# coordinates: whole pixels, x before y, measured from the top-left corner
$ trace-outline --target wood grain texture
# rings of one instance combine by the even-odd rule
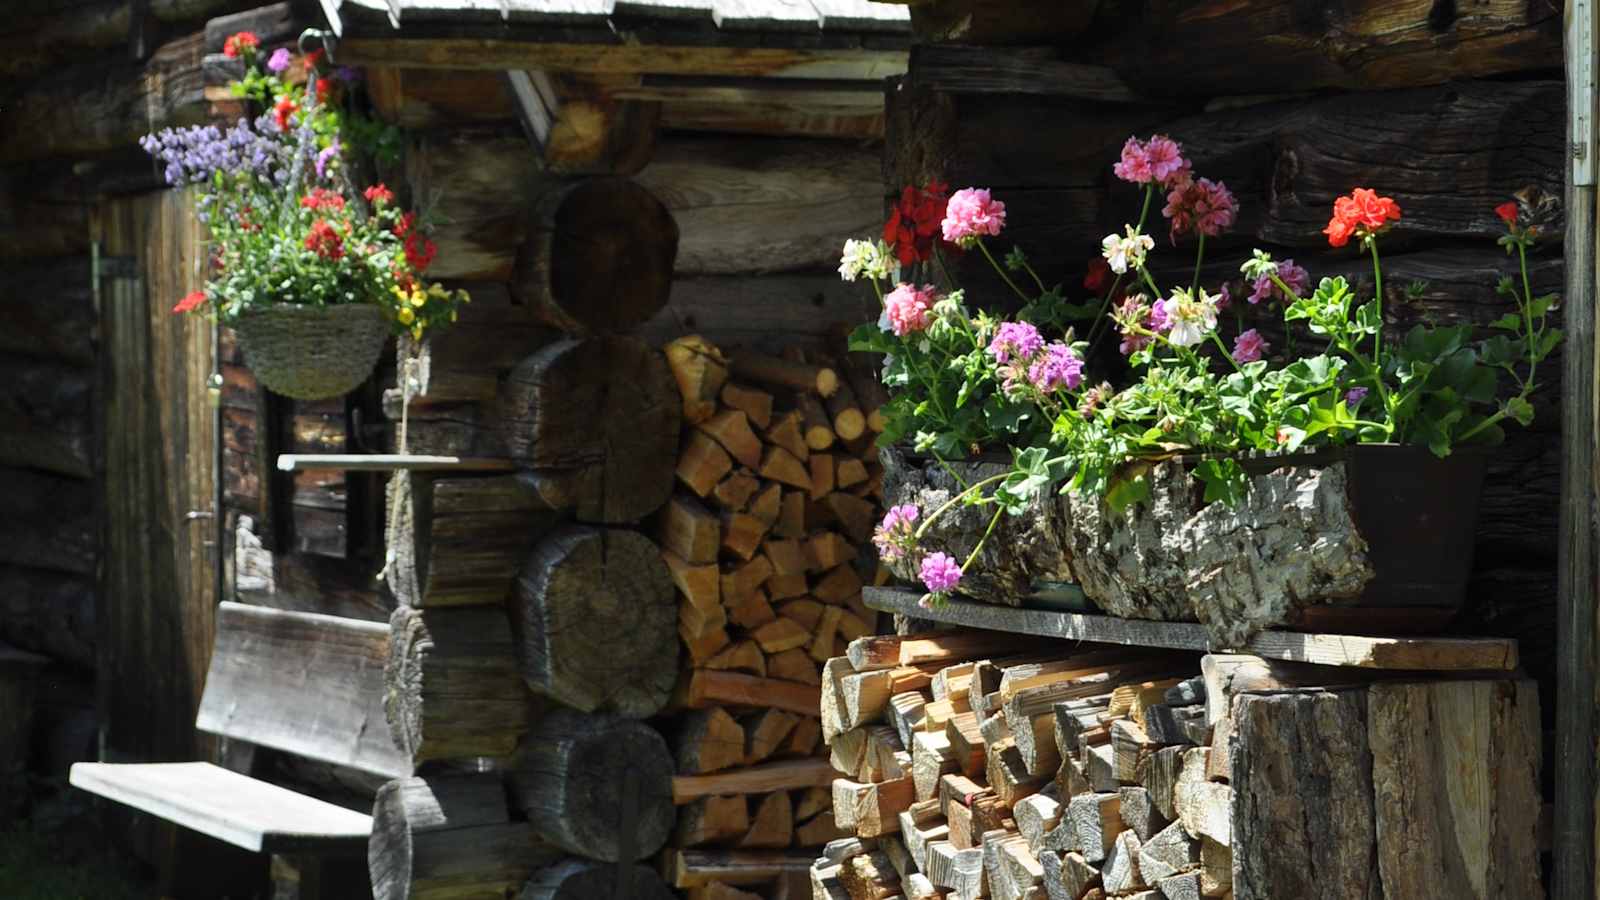
[[[469,757],[510,757],[528,727],[530,698],[523,682],[510,626],[503,606],[456,609],[418,609],[402,606],[391,615],[389,651],[385,661],[385,711],[393,741],[417,764],[427,760]]]
[[[248,850],[269,853],[358,853],[372,832],[372,819],[367,815],[340,807],[204,762],[127,764],[76,763],[71,769],[71,785]]]
[[[385,724],[383,671],[390,631],[385,625],[309,613],[285,612],[224,602],[217,609],[218,625],[211,666],[194,725],[199,730],[393,778],[411,774],[411,760],[392,744]]]
[[[836,142],[764,140],[730,141],[723,138],[681,138],[664,139],[652,161],[637,175],[638,182],[662,199],[677,221],[682,233],[676,272],[678,276],[778,271],[836,266],[839,249],[845,239],[872,233],[881,228],[880,175],[877,155],[852,144]]]
[[[534,692],[586,712],[606,710],[637,718],[652,716],[667,702],[677,676],[676,599],[668,571],[655,545],[635,531],[566,526],[545,538],[527,560],[517,581],[512,606],[513,621],[521,644],[524,680]]]
[[[1233,810],[1234,893],[1241,900],[1258,900],[1289,896],[1310,900],[1377,896],[1379,875],[1373,791],[1373,757],[1365,745],[1368,721],[1366,691],[1360,690],[1241,697],[1233,710],[1236,731],[1231,778],[1234,796]],[[1177,789],[1181,816],[1189,761]]]
[[[554,861],[560,856],[535,840],[528,823],[511,821],[501,776],[494,774],[402,778],[384,785],[374,803],[371,840],[366,853],[374,900],[453,900],[468,897],[501,897],[520,887],[535,867]]]
[[[1204,627],[1194,623],[1156,622],[1044,610],[1010,608],[955,600],[930,610],[919,607],[920,592],[894,588],[867,587],[863,593],[869,608],[971,627],[1084,641],[1202,651],[1211,649]],[[1256,635],[1243,650],[1262,657],[1337,666],[1388,669],[1418,669],[1448,671],[1509,670],[1517,666],[1516,642],[1494,639],[1438,638],[1386,638],[1270,631]]]
[[[636,900],[672,900],[674,895],[654,870],[644,865],[623,866],[599,864],[582,860],[568,859],[555,865],[535,871],[518,895],[516,900],[586,900],[603,897],[632,898]]]
[[[1386,899],[1514,896],[1536,898],[1544,896],[1538,865],[1540,734],[1537,688],[1530,681],[1461,681],[1412,684],[1377,684],[1369,689],[1367,734],[1372,760],[1378,842],[1377,857]]]
[[[636,521],[660,508],[671,492],[682,405],[663,355],[636,337],[604,336],[553,343],[533,354],[509,374],[501,388],[496,406],[500,429],[511,457],[527,470],[538,495],[553,508],[574,510],[579,521],[611,524]]]
[[[633,862],[654,854],[664,844],[674,825],[672,786],[673,761],[663,737],[643,723],[607,715],[589,716],[559,709],[538,722],[512,765],[512,793],[540,838],[573,854],[609,862]]]

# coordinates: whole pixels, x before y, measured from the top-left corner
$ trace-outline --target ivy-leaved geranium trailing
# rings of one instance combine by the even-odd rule
[[[1083,282],[1093,294],[1086,302],[1069,302],[1061,285],[1047,288],[1019,247],[1002,253],[989,245],[1006,230],[1006,205],[987,190],[970,188],[947,194],[942,184],[906,189],[880,241],[847,241],[840,269],[843,278],[870,282],[882,305],[880,320],[856,329],[850,348],[884,354],[883,379],[891,394],[882,441],[903,443],[943,464],[983,451],[1010,450],[1011,469],[965,489],[939,510],[894,507],[877,530],[877,548],[889,559],[909,559],[920,572],[931,602],[949,596],[983,545],[962,561],[920,551],[919,539],[946,509],[957,504],[994,505],[989,532],[1002,513],[1019,513],[1043,491],[1076,491],[1121,510],[1148,497],[1151,463],[1178,456],[1191,458],[1208,502],[1237,502],[1248,485],[1238,457],[1249,452],[1287,453],[1355,444],[1420,444],[1442,458],[1461,446],[1498,443],[1507,420],[1530,424],[1541,365],[1562,338],[1549,319],[1558,297],[1534,294],[1526,262],[1554,202],[1529,189],[1494,210],[1507,229],[1498,241],[1517,265],[1496,287],[1510,307],[1482,336],[1471,325],[1416,326],[1400,336],[1386,336],[1381,241],[1404,217],[1397,201],[1364,187],[1336,200],[1324,232],[1332,248],[1355,246],[1372,261],[1373,292],[1364,296],[1344,277],[1313,278],[1296,263],[1256,249],[1230,284],[1202,284],[1206,242],[1234,226],[1239,204],[1224,183],[1197,176],[1177,141],[1156,135],[1127,141],[1112,172],[1141,190],[1138,219],[1107,235]],[[1022,304],[1008,319],[977,310],[950,275],[955,256],[982,255]],[[1160,285],[1149,264],[1158,242],[1147,226],[1154,213],[1166,218],[1169,244],[1193,244],[1194,262],[1178,284]],[[1284,347],[1276,348],[1256,328],[1245,328],[1240,305],[1276,304],[1282,311]],[[1090,349],[1112,339],[1128,364],[1109,378],[1093,378],[1085,371]],[[930,211],[942,198],[944,211],[935,231]]]
[[[327,70],[320,49],[297,59],[286,47],[265,55],[255,34],[243,31],[227,38],[223,52],[243,65],[244,75],[230,86],[233,94],[265,110],[253,119],[240,119],[231,127],[201,126],[165,130],[144,137],[140,144],[163,164],[169,185],[195,187],[200,220],[206,225],[212,262],[206,287],[179,300],[173,312],[208,311],[229,324],[254,309],[279,304],[319,307],[371,303],[380,308],[398,333],[420,340],[431,330],[454,320],[467,294],[423,281],[437,250],[417,212],[402,209],[393,191],[380,182],[359,190],[352,180],[353,154],[364,151],[391,162],[399,142],[394,132],[341,107],[358,78],[352,69]],[[304,78],[291,77],[297,64]]]

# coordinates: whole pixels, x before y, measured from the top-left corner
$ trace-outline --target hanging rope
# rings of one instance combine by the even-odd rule
[[[401,456],[409,455],[408,434],[409,404],[419,386],[416,372],[419,362],[417,351],[421,348],[411,339],[403,339],[399,342],[401,357],[397,375],[401,391],[402,407],[397,442],[397,451]],[[385,564],[375,578],[379,581],[385,581],[396,559],[397,533],[399,527],[402,499],[392,489],[393,481],[403,473],[397,472],[391,478],[391,492],[389,518],[385,536]]]

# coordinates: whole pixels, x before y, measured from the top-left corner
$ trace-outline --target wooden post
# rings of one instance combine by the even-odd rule
[[[1565,253],[1567,283],[1563,298],[1565,335],[1562,408],[1563,413],[1557,628],[1557,718],[1552,900],[1591,900],[1595,878],[1596,758],[1595,754],[1596,642],[1597,531],[1595,518],[1596,410],[1596,153],[1596,68],[1597,26],[1594,0],[1570,0],[1567,6],[1565,50],[1568,87],[1568,150],[1573,160],[1567,171]]]
[[[390,652],[385,664],[385,712],[395,744],[410,754],[412,762],[473,756],[510,757],[527,728],[530,697],[522,681],[508,619],[503,607],[422,610],[401,606],[390,617]]]

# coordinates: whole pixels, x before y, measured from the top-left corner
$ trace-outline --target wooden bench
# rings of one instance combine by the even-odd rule
[[[410,759],[392,744],[383,706],[383,675],[389,629],[386,624],[224,602],[219,607],[212,659],[195,725],[199,731],[390,779],[409,777],[414,772]],[[134,764],[78,763],[70,771],[71,785],[250,851],[274,854],[274,870],[300,871],[305,857],[364,856],[372,828],[371,817],[207,762]]]

